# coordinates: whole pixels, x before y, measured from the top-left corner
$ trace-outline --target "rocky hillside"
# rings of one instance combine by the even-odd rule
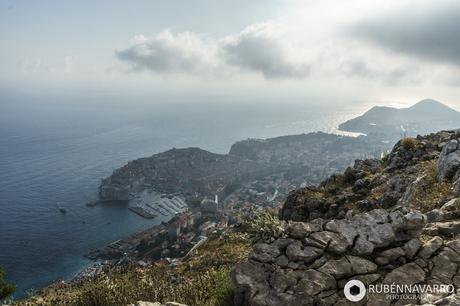
[[[291,193],[280,213],[280,217],[286,221],[285,232],[254,245],[248,261],[236,265],[232,274],[235,290],[235,305],[460,305],[460,296],[454,293],[460,288],[460,208],[460,160],[459,131],[433,133],[423,137],[403,139],[397,143],[391,153],[383,159],[358,161],[343,173],[331,176],[318,186],[311,186]],[[352,303],[344,297],[344,287],[349,280],[360,280],[364,285],[385,286],[408,285],[437,286],[435,291],[421,294],[408,295],[403,291],[393,291],[389,294],[378,292],[368,292],[358,303]]]
[[[287,220],[311,220],[319,217],[326,218],[343,218],[348,210],[365,211],[376,208],[391,208],[397,206],[410,207],[424,212],[428,212],[459,193],[460,187],[458,168],[459,162],[459,153],[457,149],[459,132],[440,132],[421,137],[401,139],[394,147],[390,154],[381,159],[357,160],[353,167],[349,167],[342,173],[336,174],[330,177],[317,186],[311,186],[291,193],[280,213],[281,218]]]

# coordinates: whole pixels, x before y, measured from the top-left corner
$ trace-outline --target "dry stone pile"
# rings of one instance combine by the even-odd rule
[[[318,219],[308,222],[287,222],[286,227],[286,236],[269,243],[255,243],[249,261],[238,264],[233,271],[232,275],[235,286],[235,305],[400,305],[413,304],[460,305],[458,297],[449,293],[424,295],[421,300],[395,300],[383,294],[369,294],[361,302],[351,303],[344,297],[343,288],[349,280],[361,280],[365,285],[402,284],[453,284],[456,290],[460,285],[460,240],[446,241],[436,236],[423,243],[418,237],[426,223],[427,217],[419,212],[400,209],[389,212],[380,208],[366,213],[337,220],[327,220]]]

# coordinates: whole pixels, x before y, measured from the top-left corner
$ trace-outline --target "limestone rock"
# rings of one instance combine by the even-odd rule
[[[424,259],[426,259],[430,257],[441,247],[443,243],[443,239],[441,237],[437,236],[436,236],[424,244],[418,254],[418,256]]]
[[[294,289],[296,291],[308,294],[308,295],[313,296],[323,291],[333,289],[336,287],[336,281],[331,275],[320,272],[312,269],[305,271],[302,278]]]
[[[451,212],[456,212],[460,211],[460,198],[454,198],[444,204],[441,208],[442,211]]]
[[[423,245],[416,236],[427,220],[423,214],[406,208],[399,208],[390,212],[381,209],[349,216],[345,219],[338,219],[327,221],[316,229],[308,222],[293,223],[293,230],[287,231],[287,237],[278,239],[270,243],[260,243],[253,246],[251,260],[237,264],[231,273],[235,288],[235,305],[332,305],[405,305],[409,303],[417,304],[417,301],[407,300],[391,301],[380,295],[372,295],[361,303],[352,304],[343,297],[343,287],[348,280],[357,279],[366,284],[400,284],[405,285],[454,283],[456,288],[460,288],[460,250],[460,239],[445,243],[441,237],[435,237]],[[432,294],[423,301],[435,304],[440,301],[449,305],[456,305],[454,298]]]
[[[164,304],[162,304],[158,302],[151,302],[141,301],[137,301],[136,304],[131,304],[127,306],[187,306],[187,305],[175,302],[168,302]]]
[[[406,215],[405,214],[406,225],[407,229],[411,230],[415,230],[420,229],[425,225],[426,221],[426,216],[418,212],[411,212]]]
[[[326,231],[322,231],[320,232],[316,232],[311,234],[309,238],[314,240],[318,242],[325,247],[331,252],[339,254],[344,253],[351,244],[342,234]]]
[[[244,301],[252,300],[257,298],[256,295],[260,295],[264,296],[268,295],[269,291],[269,285],[266,278],[266,274],[265,269],[261,266],[253,262],[247,261],[249,262],[244,262],[237,265],[235,267],[232,271],[232,280],[235,285],[234,300],[236,305],[240,305],[244,304]]]
[[[289,263],[288,257],[284,255],[282,255],[277,258],[276,257],[275,263],[279,266],[283,268],[287,267]]]
[[[296,239],[301,239],[309,236],[313,231],[313,230],[309,223],[301,222],[290,222],[287,226],[287,231],[290,236]]]
[[[448,247],[456,252],[456,253],[460,254],[460,240],[458,239],[455,240],[447,242],[447,247]]]
[[[163,304],[156,302],[149,302],[143,301],[140,301],[136,302],[136,304],[131,304],[128,306],[164,306]]]
[[[319,248],[308,246],[304,247],[301,242],[297,241],[288,246],[286,250],[286,254],[290,261],[302,261],[306,263],[309,263],[323,254],[323,250]]]
[[[374,263],[368,260],[356,256],[346,255],[347,260],[350,262],[352,271],[355,274],[368,274],[377,271],[377,265]]]
[[[434,257],[432,261],[433,261],[434,266],[431,272],[431,277],[439,281],[443,284],[452,284],[452,279],[455,274],[457,270],[457,264],[449,258],[445,252],[444,254],[440,254]]]
[[[432,236],[437,235],[446,236],[451,237],[452,235],[456,235],[460,234],[460,221],[449,221],[445,222],[441,222],[429,223],[425,229],[423,231],[424,233]]]
[[[396,247],[398,248],[394,248],[386,250],[380,253],[378,257],[375,260],[376,263],[380,265],[385,265],[389,264],[389,263],[397,260],[397,259],[406,255],[404,250],[400,247]]]
[[[405,243],[405,244],[403,247],[403,249],[407,258],[412,259],[419,250],[421,248],[422,244],[419,239],[415,238],[414,238]]]
[[[403,284],[410,285],[420,283],[425,280],[425,273],[423,269],[414,263],[409,263],[393,270],[385,276],[384,283],[391,284],[393,283],[398,284]]]
[[[352,268],[350,262],[344,257],[341,258],[336,260],[334,259],[327,261],[323,266],[318,269],[319,271],[333,276],[337,279],[347,277],[352,275]]]
[[[272,262],[280,255],[280,251],[278,247],[276,245],[263,243],[258,243],[253,246],[253,253],[252,251],[251,257],[255,260],[266,263]]]
[[[459,141],[454,139],[449,141],[444,147],[441,152],[438,162],[437,167],[438,179],[441,181],[446,179],[450,180],[453,178],[460,166],[460,158]]]

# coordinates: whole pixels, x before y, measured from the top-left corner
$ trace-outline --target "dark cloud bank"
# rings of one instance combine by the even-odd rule
[[[436,62],[445,62],[460,65],[460,1],[433,1],[432,5],[418,5],[415,3],[396,14],[358,23],[351,28],[352,35],[365,39],[383,47],[399,52]]]

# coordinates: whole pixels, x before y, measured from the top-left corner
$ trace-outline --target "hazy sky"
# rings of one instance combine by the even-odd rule
[[[343,103],[364,102],[375,104],[410,104],[426,97],[438,99],[454,106],[460,106],[460,1],[434,1],[412,0],[383,1],[327,0],[312,1],[280,0],[248,0],[86,1],[22,1],[0,0],[0,87],[18,90],[90,92],[99,91],[154,94],[241,95],[253,96],[260,100],[277,98],[282,102],[290,99],[335,101]]]

